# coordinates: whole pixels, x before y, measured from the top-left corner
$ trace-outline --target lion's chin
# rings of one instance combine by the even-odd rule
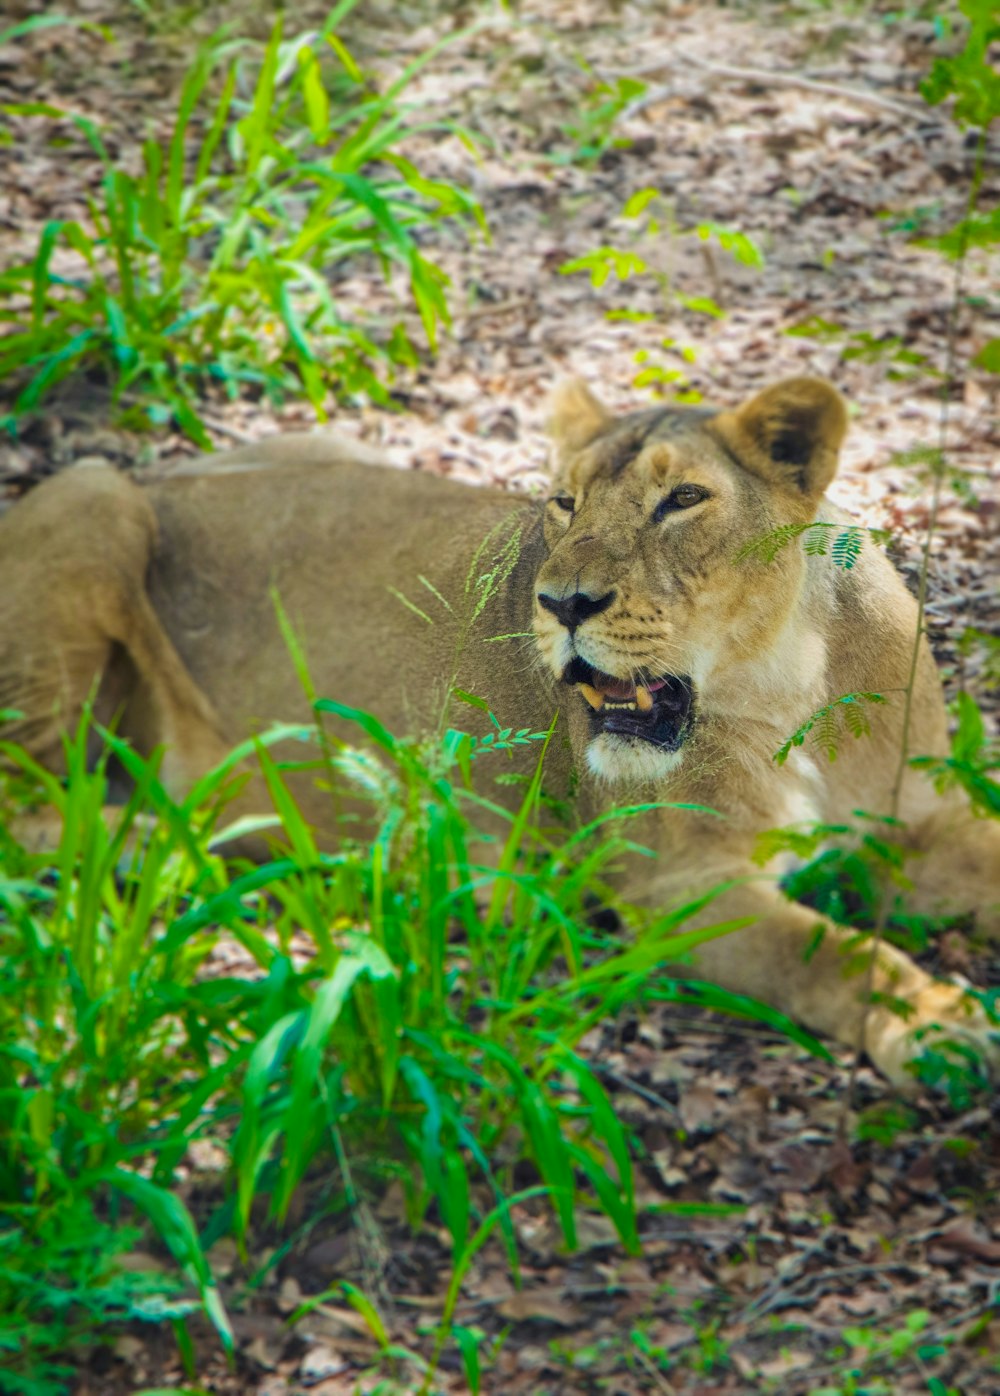
[[[658,783],[664,780],[682,764],[683,749],[667,750],[643,741],[603,732],[590,741],[586,750],[586,763],[591,773],[608,784]]]

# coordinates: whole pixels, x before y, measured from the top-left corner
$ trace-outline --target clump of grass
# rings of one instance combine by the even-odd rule
[[[424,176],[406,153],[408,137],[428,127],[403,98],[407,85],[437,50],[430,49],[380,92],[335,31],[357,0],[340,0],[321,30],[284,39],[280,18],[259,58],[250,43],[217,37],[199,50],[182,85],[170,140],[144,139],[139,173],[109,153],[100,129],[88,118],[72,116],[104,171],[86,221],[56,220],[45,225],[33,258],[0,274],[0,318],[8,328],[0,343],[0,380],[16,373],[25,381],[4,424],[10,429],[70,373],[97,370],[111,382],[116,397],[148,421],[172,416],[191,437],[205,445],[198,400],[208,382],[230,393],[304,394],[321,417],[329,392],[387,400],[385,376],[419,358],[402,322],[374,328],[336,298],[337,277],[356,258],[376,258],[390,284],[400,272],[431,350],[449,320],[446,274],[420,249],[420,234],[443,219],[486,228],[476,200],[465,189]]]
[[[209,1137],[229,1152],[231,1193],[220,1187],[209,1235],[232,1229],[242,1246],[263,1215],[280,1227],[302,1185],[321,1162],[336,1195],[322,1205],[364,1211],[351,1162],[368,1162],[403,1179],[412,1226],[432,1215],[452,1239],[452,1280],[436,1350],[440,1356],[470,1259],[497,1228],[516,1271],[517,1250],[510,1208],[523,1195],[546,1198],[572,1250],[581,1209],[604,1212],[631,1253],[641,1245],[630,1138],[578,1043],[595,1022],[626,1004],[682,992],[658,968],[727,926],[684,933],[685,907],[646,919],[619,902],[628,933],[616,940],[590,926],[585,910],[594,898],[609,899],[608,873],[623,857],[641,855],[627,835],[631,810],[618,811],[568,836],[542,793],[545,733],[518,734],[538,748],[538,761],[513,812],[476,795],[471,777],[477,762],[506,763],[506,745],[451,729],[423,744],[399,741],[369,714],[316,698],[317,718],[333,715],[358,729],[356,746],[323,735],[315,762],[322,777],[370,807],[364,841],[354,823],[333,853],[319,848],[288,787],[289,767],[270,753],[288,727],[257,740],[257,754],[280,827],[280,849],[262,865],[225,864],[213,849],[231,761],[179,805],[167,796],[151,763],[106,733],[106,745],[136,784],[115,830],[99,816],[108,793],[104,759],[87,771],[87,724],[68,742],[66,783],[38,769],[20,747],[0,741],[0,755],[62,812],[63,837],[55,855],[27,854],[9,832],[0,835],[0,1302],[0,1339],[14,1376],[0,1377],[0,1390],[60,1392],[59,1354],[68,1338],[86,1343],[111,1321],[160,1310],[179,1327],[192,1307],[205,1308],[227,1345],[229,1326],[197,1230],[176,1191],[176,1171],[194,1139]],[[137,1215],[149,1220],[184,1277],[134,1283],[116,1261]],[[219,979],[199,974],[220,933],[237,939],[248,957],[247,971]],[[704,985],[701,1001],[746,1013],[746,1003]],[[85,1256],[73,1239],[93,1223],[99,1244]],[[515,1191],[514,1174],[530,1164],[537,1180],[525,1193]],[[304,932],[313,951],[304,964],[290,950]]]

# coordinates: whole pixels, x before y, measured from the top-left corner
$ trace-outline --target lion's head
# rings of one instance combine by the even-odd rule
[[[589,705],[588,766],[604,779],[660,778],[678,765],[701,704],[709,703],[719,669],[735,662],[780,666],[782,654],[803,641],[786,630],[803,584],[802,550],[785,547],[772,565],[734,565],[741,546],[783,524],[811,521],[834,472],[847,421],[843,401],[829,383],[796,377],[765,390],[739,409],[717,413],[701,409],[657,408],[614,418],[579,381],[562,385],[553,400],[551,426],[556,458],[553,485],[544,516],[548,557],[536,578],[534,626],[541,657],[557,678],[577,688],[580,702]]]

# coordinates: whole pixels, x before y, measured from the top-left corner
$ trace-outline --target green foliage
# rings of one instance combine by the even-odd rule
[[[897,1100],[889,1099],[875,1103],[859,1113],[856,1136],[860,1140],[872,1140],[884,1147],[889,1147],[902,1135],[918,1129],[920,1119],[919,1113],[914,1107]]]
[[[695,225],[694,232],[701,242],[717,241],[720,247],[731,254],[742,265],[757,267],[763,266],[763,255],[758,247],[749,236],[737,229],[733,229],[713,222],[703,222]]]
[[[615,137],[614,130],[619,116],[637,98],[642,96],[647,89],[647,84],[639,79],[626,76],[620,76],[612,80],[595,80],[581,102],[574,119],[563,124],[562,132],[572,144],[571,150],[555,153],[552,157],[553,163],[594,166],[608,149],[628,147],[629,140]]]
[[[644,260],[633,252],[610,246],[601,246],[582,256],[564,263],[559,269],[561,274],[569,274],[580,271],[589,272],[592,287],[601,288],[613,273],[621,281],[627,280],[631,275],[645,273],[649,269]]]
[[[560,274],[587,273],[594,288],[602,288],[612,276],[623,282],[634,276],[649,276],[657,283],[666,308],[679,307],[715,318],[722,318],[725,312],[710,296],[686,296],[672,285],[670,278],[633,250],[605,244],[559,267]],[[635,192],[625,203],[621,216],[637,222],[636,238],[659,236],[665,222],[669,236],[696,239],[704,243],[715,242],[744,265],[760,266],[764,262],[759,248],[744,232],[712,222],[703,222],[685,230],[676,227],[671,216],[658,211],[662,196],[656,188],[646,187]],[[660,337],[659,347],[681,361],[681,366],[652,359],[650,351],[640,348],[633,357],[640,370],[633,380],[634,387],[651,387],[660,395],[669,386],[676,401],[691,403],[700,402],[700,394],[691,388],[684,366],[695,361],[695,350],[678,343],[672,336]],[[651,314],[615,307],[606,311],[607,319],[640,323],[654,318]]]
[[[909,851],[895,833],[896,818],[884,815],[863,831],[849,825],[818,824],[804,829],[773,830],[760,837],[755,857],[764,865],[779,853],[790,853],[805,863],[784,878],[784,890],[794,899],[812,906],[836,923],[875,931],[873,945],[884,935],[911,951],[925,949],[929,936],[941,926],[905,913],[900,893],[910,886],[904,870]],[[939,790],[962,786],[972,804],[983,816],[1000,817],[1000,784],[990,774],[1000,766],[1000,753],[988,736],[981,713],[968,693],[960,693],[952,709],[957,722],[949,758],[914,756],[909,764],[930,774]],[[945,1095],[954,1109],[966,1109],[988,1084],[981,1056],[967,1044],[932,1030],[911,1070],[920,1081]],[[815,712],[774,754],[779,765],[786,761],[793,746],[802,746],[808,735],[834,760],[844,728],[857,738],[871,730],[861,703],[884,703],[884,696],[873,693],[847,694]],[[751,553],[767,561],[802,531],[796,525],[751,544]],[[859,539],[836,539],[832,555],[843,565],[852,565],[862,530],[851,530]],[[898,1121],[875,1122],[862,1137],[891,1138]],[[993,1023],[997,1022],[995,996],[975,994]],[[940,480],[944,464],[941,451],[935,451],[930,466]],[[872,999],[903,1013],[906,1006],[875,995]],[[860,967],[873,950],[861,949]],[[822,938],[822,926],[817,929],[816,945]]]
[[[888,365],[887,377],[893,380],[913,378],[917,373],[923,376],[937,376],[936,371],[928,362],[926,355],[909,348],[900,336],[886,334],[874,335],[868,331],[848,332],[843,325],[817,316],[812,316],[785,329],[784,333],[790,336],[814,338],[826,342],[841,340],[844,345],[840,355],[843,361],[859,360],[868,363],[884,362]]]
[[[866,935],[876,926],[882,913],[886,922],[883,929],[889,938],[912,953],[922,951],[941,924],[905,912],[905,894],[912,888],[905,869],[909,853],[903,839],[904,828],[891,817],[856,811],[853,822],[819,823],[767,831],[757,837],[754,859],[763,866],[779,854],[791,854],[798,864],[781,879],[784,892],[794,900],[810,906],[839,925],[854,927]]]
[[[191,897],[217,886],[219,874],[205,849],[213,818],[172,807],[159,784],[155,763],[135,769],[139,783],[116,832],[109,832],[99,814],[108,792],[104,761],[91,774],[86,771],[87,733],[83,726],[66,750],[69,779],[65,789],[10,743],[0,742],[0,753],[36,781],[62,814],[64,834],[56,857],[46,860],[27,855],[5,829],[0,832],[0,1344],[9,1354],[0,1391],[62,1391],[56,1359],[92,1325],[117,1318],[169,1316],[179,1321],[193,1308],[205,1308],[227,1345],[230,1332],[189,1215],[161,1183],[195,1134],[204,1100],[222,1083],[213,1051],[239,1053],[224,1007],[202,1003],[193,980],[212,943],[202,929],[166,942],[160,930]],[[123,1272],[117,1258],[136,1239],[133,1229],[98,1221],[113,1190],[133,1199],[148,1216],[200,1296],[200,1301],[170,1276],[145,1277]],[[139,1157],[155,1159],[150,1178],[134,1172]],[[151,826],[141,815],[155,809],[162,822]]]
[[[5,1199],[0,1225],[0,1392],[21,1396],[61,1396],[78,1372],[70,1352],[113,1326],[136,1320],[181,1322],[200,1307],[178,1278],[157,1270],[127,1269],[123,1263],[142,1235],[136,1227],[110,1225],[97,1214],[88,1195],[68,1195],[37,1205],[28,1200],[17,1210]]]
[[[830,762],[836,759],[840,738],[847,733],[857,739],[870,734],[870,726],[863,704],[883,704],[887,701],[883,695],[872,692],[857,692],[841,696],[814,712],[774,753],[773,760],[779,765],[785,764],[793,747],[803,747],[807,736],[811,736],[812,743],[826,754]]]
[[[985,815],[1000,817],[1000,784],[992,773],[1000,769],[1000,747],[987,731],[982,715],[976,703],[968,693],[960,692],[951,706],[952,713],[957,722],[948,758],[921,756],[911,758],[910,765],[930,775],[939,791],[960,786],[966,793],[974,809]]]
[[[936,59],[928,76],[920,84],[921,94],[929,104],[936,105],[950,97],[955,97],[954,118],[964,126],[987,128],[1000,114],[1000,76],[996,69],[990,49],[1000,38],[1000,20],[994,0],[959,0],[959,7],[968,24],[964,48],[953,56]]]
[[[981,1057],[967,1042],[942,1036],[933,1030],[917,1029],[914,1035],[918,1043],[925,1037],[920,1054],[908,1067],[916,1079],[946,1099],[952,1109],[958,1112],[970,1109],[990,1088],[990,1074]]]
[[[604,1212],[629,1252],[640,1245],[631,1142],[595,1072],[576,1050],[583,1035],[608,1013],[651,996],[695,999],[747,1017],[756,1011],[745,998],[663,978],[660,967],[740,922],[685,932],[683,923],[703,902],[648,915],[617,906],[632,934],[613,938],[588,926],[587,907],[608,897],[607,873],[625,857],[642,855],[628,837],[628,821],[650,805],[613,812],[570,835],[549,823],[540,759],[550,734],[494,728],[484,736],[449,729],[430,743],[401,742],[367,713],[316,698],[316,717],[338,716],[364,737],[355,747],[306,728],[279,728],[242,748],[180,805],[169,798],[150,764],[108,733],[105,746],[136,784],[117,827],[106,824],[107,754],[88,772],[86,724],[68,744],[66,784],[40,769],[15,743],[0,743],[0,754],[18,768],[20,797],[31,786],[60,812],[64,832],[55,854],[28,854],[5,825],[0,833],[0,1342],[8,1358],[0,1390],[57,1394],[67,1386],[58,1355],[121,1319],[206,1313],[227,1346],[230,1330],[198,1231],[175,1191],[175,1174],[194,1140],[209,1139],[229,1153],[232,1195],[206,1223],[212,1239],[230,1227],[243,1245],[254,1213],[281,1223],[314,1169],[327,1179],[321,1207],[359,1209],[352,1167],[370,1160],[401,1178],[415,1227],[431,1212],[451,1237],[454,1269],[437,1351],[447,1340],[464,1276],[478,1248],[497,1229],[517,1268],[511,1206],[526,1195],[548,1198],[568,1248],[575,1247],[580,1209]],[[236,758],[255,751],[278,819],[281,847],[262,865],[224,864],[213,850]],[[332,786],[331,799],[368,806],[370,837],[346,821],[337,853],[320,851],[287,786],[288,771],[305,766]],[[533,741],[540,757],[512,814],[471,791],[470,764]],[[177,1272],[137,1278],[121,1262],[145,1217]],[[241,946],[248,968],[222,977],[203,975],[203,965],[220,935]],[[477,605],[511,551],[500,541],[475,568],[469,601]],[[316,757],[287,763],[271,754],[276,742],[319,736]],[[511,1187],[517,1165],[533,1169],[537,1183],[521,1194]],[[305,964],[292,961],[291,940],[306,936],[313,951]],[[457,1337],[468,1374],[476,1371],[470,1338]]]
[[[60,14],[38,14],[19,21],[7,28],[0,31],[0,45],[6,45],[25,35],[46,28],[66,26],[72,26],[106,34],[102,26],[76,17]],[[15,109],[9,104],[1,104],[0,111],[10,111]]]
[[[803,549],[808,556],[825,556],[829,554],[834,564],[848,570],[852,569],[860,555],[865,536],[874,544],[883,545],[891,540],[891,530],[819,521],[810,523],[781,525],[770,532],[743,545],[735,555],[735,562],[753,560],[768,564],[773,563],[779,552],[796,539],[804,538]]]
[[[924,1378],[931,1396],[951,1396],[950,1390],[938,1378],[927,1375],[927,1364],[946,1354],[955,1336],[947,1331],[941,1336],[927,1336],[932,1317],[927,1310],[914,1310],[900,1318],[899,1325],[878,1327],[857,1326],[843,1329],[843,1340],[852,1350],[850,1363],[846,1371],[838,1375],[838,1385],[813,1388],[809,1396],[889,1396],[898,1388],[896,1378],[899,1372],[910,1366]],[[890,1373],[890,1383],[882,1382],[878,1373]]]
[[[412,63],[394,83],[378,93],[332,28],[353,3],[342,0],[322,31],[283,40],[280,20],[253,70],[246,99],[248,43],[214,39],[198,52],[182,85],[172,135],[164,142],[147,137],[138,175],[112,159],[94,122],[72,116],[103,170],[99,193],[89,200],[89,220],[47,223],[33,258],[0,274],[0,303],[8,329],[0,347],[0,378],[17,373],[26,378],[6,426],[36,408],[53,385],[72,372],[97,367],[108,376],[118,401],[136,404],[155,422],[171,414],[196,441],[207,440],[199,416],[199,392],[211,381],[233,396],[246,389],[276,397],[303,391],[321,418],[329,391],[388,399],[379,370],[417,361],[402,322],[372,332],[356,323],[334,297],[339,270],[359,257],[375,258],[388,279],[400,268],[432,351],[449,319],[445,274],[419,249],[418,234],[443,219],[483,224],[478,205],[465,190],[426,178],[403,153],[413,114],[400,95],[434,50]]]
[[[933,236],[925,228],[940,216],[938,207],[920,207],[892,215],[889,229],[902,231],[923,246],[933,247],[950,258],[960,262],[972,247],[994,247],[1000,240],[1000,210],[979,211],[977,205],[984,172],[983,156],[987,131],[1000,116],[1000,76],[996,68],[993,51],[1000,38],[1000,19],[994,0],[959,0],[958,7],[963,17],[964,43],[958,53],[936,58],[930,72],[919,85],[922,96],[932,106],[953,98],[953,116],[961,126],[979,128],[980,136],[965,215],[952,226]],[[848,333],[842,325],[813,316],[785,333],[845,341],[842,358],[888,362],[888,377],[940,376],[921,354],[908,348],[899,336],[883,335],[876,337],[865,331]],[[1000,340],[991,339],[973,356],[972,363],[990,373],[1000,373]],[[941,32],[951,30],[951,20],[947,15],[937,14],[934,21]]]
[[[960,655],[965,657],[979,650],[982,655],[980,682],[986,689],[995,689],[1000,687],[1000,635],[994,635],[974,627],[967,627],[959,638],[956,647]]]

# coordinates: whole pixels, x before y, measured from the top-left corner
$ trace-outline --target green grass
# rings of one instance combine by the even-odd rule
[[[0,273],[0,380],[16,375],[21,382],[6,427],[36,409],[53,386],[70,374],[97,371],[111,383],[115,398],[138,421],[174,419],[193,439],[207,445],[199,404],[209,383],[229,394],[264,393],[274,400],[303,393],[322,418],[330,393],[389,401],[386,381],[398,366],[418,363],[418,353],[404,326],[405,302],[416,312],[430,350],[450,321],[446,275],[420,247],[421,235],[443,220],[486,231],[480,208],[467,190],[425,177],[406,152],[415,132],[464,131],[424,122],[403,94],[416,73],[433,59],[440,45],[428,50],[381,90],[360,67],[336,30],[357,0],[340,0],[320,32],[284,38],[279,19],[262,54],[252,43],[218,35],[198,51],[183,82],[170,138],[143,140],[139,172],[109,153],[103,132],[90,119],[36,106],[6,108],[44,120],[71,120],[85,139],[100,170],[99,190],[88,198],[88,219],[49,221],[31,258]],[[360,260],[379,264],[388,285],[406,286],[396,319],[373,325],[337,299],[338,278]]]
[[[87,725],[68,744],[65,783],[37,769],[20,747],[0,741],[0,755],[19,772],[8,784],[8,813],[34,790],[60,808],[64,832],[57,852],[32,855],[0,824],[0,1351],[0,1391],[42,1393],[67,1389],[60,1357],[69,1343],[99,1342],[119,1320],[162,1313],[182,1332],[186,1313],[204,1308],[227,1346],[229,1323],[204,1256],[208,1242],[229,1230],[246,1253],[251,1230],[263,1224],[284,1230],[295,1196],[360,1217],[363,1178],[400,1177],[412,1227],[432,1219],[452,1240],[452,1285],[436,1343],[440,1356],[469,1262],[488,1236],[498,1230],[516,1275],[517,1251],[511,1217],[515,1169],[528,1167],[572,1251],[581,1210],[604,1212],[629,1252],[640,1248],[640,1223],[633,1183],[634,1144],[578,1044],[593,1024],[625,1005],[682,994],[745,1014],[746,1002],[706,986],[682,989],[659,968],[725,927],[685,933],[683,907],[651,918],[617,902],[626,930],[612,938],[589,924],[587,906],[610,897],[607,874],[625,856],[641,856],[629,840],[627,809],[570,835],[542,795],[544,734],[532,734],[539,761],[513,814],[490,806],[471,789],[471,769],[484,761],[503,774],[504,745],[451,730],[430,744],[401,743],[370,716],[317,699],[318,715],[334,712],[358,728],[358,746],[326,739],[314,746],[317,774],[370,805],[370,830],[362,840],[353,824],[335,853],[318,849],[269,747],[290,729],[278,729],[255,745],[281,826],[282,849],[263,864],[225,863],[215,850],[231,762],[178,806],[164,792],[156,770],[111,735],[107,746],[135,779],[135,794],[113,830],[99,816],[107,795],[106,762],[86,770]],[[177,1190],[177,1170],[198,1138],[223,1147],[230,1170],[199,1233]],[[144,1223],[174,1257],[177,1270],[155,1279],[125,1271],[117,1260]],[[218,977],[201,973],[214,944],[224,935],[246,951],[247,971]],[[306,935],[307,963],[293,961],[292,938]],[[332,1181],[315,1202],[315,1171]],[[465,1332],[456,1335],[465,1361],[474,1359]]]

